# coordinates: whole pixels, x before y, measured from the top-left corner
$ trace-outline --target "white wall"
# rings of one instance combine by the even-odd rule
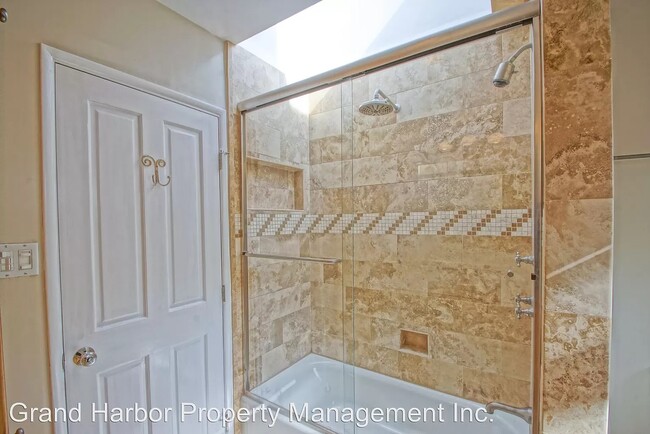
[[[153,0],[4,0],[1,5],[9,10],[9,22],[0,25],[0,242],[43,241],[41,194],[41,169],[39,43],[43,42],[221,106],[225,106],[225,79],[222,41]],[[0,280],[0,315],[3,334],[8,403],[22,401],[31,406],[50,406],[46,308],[42,276]],[[51,432],[51,426],[36,423],[23,425],[27,434],[45,434]],[[16,432],[17,424],[10,424],[10,433]]]
[[[650,310],[650,157],[614,161],[614,256],[613,319],[611,353],[609,433],[646,434],[650,425]],[[647,46],[650,39],[650,2],[646,0],[611,0],[612,19],[614,152],[617,157],[650,153],[650,51]]]

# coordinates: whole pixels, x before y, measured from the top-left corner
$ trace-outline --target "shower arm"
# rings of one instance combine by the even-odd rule
[[[525,51],[528,49],[532,49],[533,47],[532,43],[528,43],[519,48],[517,51],[510,56],[507,62],[512,63]]]
[[[391,105],[396,112],[399,112],[400,108],[400,106],[396,104],[380,89],[376,89],[373,98],[378,99],[378,97],[380,97],[386,101],[387,103]]]

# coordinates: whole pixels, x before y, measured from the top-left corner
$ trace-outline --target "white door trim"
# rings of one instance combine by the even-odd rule
[[[64,65],[131,88],[213,115],[218,119],[220,151],[228,156],[228,148],[226,132],[226,111],[221,108],[153,83],[46,45],[41,43],[42,138],[43,148],[44,258],[45,286],[47,302],[49,345],[49,356],[52,396],[52,406],[56,408],[67,408],[66,404],[63,342],[62,299],[60,272],[58,212],[56,158],[55,64]],[[226,407],[233,407],[232,331],[230,256],[229,239],[228,166],[225,159],[220,172],[221,226],[223,240],[221,248],[223,281],[226,286],[226,300],[223,306],[224,354],[226,389]],[[55,423],[55,434],[68,434],[66,422],[60,421]]]

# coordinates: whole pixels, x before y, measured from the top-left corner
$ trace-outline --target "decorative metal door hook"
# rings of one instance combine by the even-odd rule
[[[154,186],[157,185],[165,186],[169,185],[171,181],[171,177],[167,175],[167,182],[165,183],[160,182],[159,169],[166,166],[165,160],[161,159],[157,159],[157,160],[152,157],[148,155],[144,155],[141,159],[143,166],[147,167],[154,166],[154,174],[152,175],[152,179]]]

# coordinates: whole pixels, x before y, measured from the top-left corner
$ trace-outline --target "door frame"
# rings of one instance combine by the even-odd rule
[[[221,225],[222,242],[221,247],[223,284],[225,285],[225,300],[223,308],[225,390],[226,395],[225,406],[231,408],[233,403],[232,323],[231,292],[229,214],[228,189],[228,147],[226,127],[227,115],[224,109],[145,80],[106,66],[40,43],[41,57],[42,158],[43,172],[43,205],[45,290],[46,294],[48,322],[49,364],[52,406],[56,408],[67,408],[65,385],[61,275],[60,271],[57,178],[55,79],[55,68],[57,64],[69,67],[166,100],[215,116],[219,129],[218,142],[221,165],[219,172],[220,185]],[[55,434],[68,434],[68,425],[63,421],[54,422]],[[232,430],[230,425],[226,431]]]

